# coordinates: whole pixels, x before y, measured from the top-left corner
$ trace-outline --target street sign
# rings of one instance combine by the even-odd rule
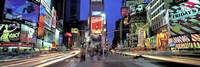
[[[71,33],[79,33],[79,29],[77,28],[71,28]]]

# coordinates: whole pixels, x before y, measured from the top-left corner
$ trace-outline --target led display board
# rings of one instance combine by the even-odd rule
[[[91,17],[91,29],[92,33],[101,33],[102,29],[102,21],[101,17]]]
[[[27,20],[31,22],[36,23],[38,22],[39,5],[33,4],[35,3],[30,2],[27,0],[6,0],[4,10],[5,19],[12,20]]]
[[[20,24],[16,23],[15,24],[13,23],[7,23],[5,24],[0,24],[0,42],[19,42],[20,38],[19,40],[20,36]]]

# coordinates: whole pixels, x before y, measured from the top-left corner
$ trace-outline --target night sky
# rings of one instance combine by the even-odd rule
[[[112,40],[114,36],[114,32],[113,31],[115,28],[115,21],[116,21],[121,18],[120,11],[120,9],[122,5],[122,0],[104,0],[105,2],[105,12],[107,19],[107,27],[108,31],[109,35],[108,33],[109,43],[112,44]],[[81,8],[80,6],[81,10],[81,18],[79,19],[83,20],[87,20],[88,16],[89,8],[89,0],[81,0]]]

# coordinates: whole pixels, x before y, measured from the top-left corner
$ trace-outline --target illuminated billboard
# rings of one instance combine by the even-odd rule
[[[54,40],[56,41],[54,41],[56,46],[57,45],[59,44],[59,34],[60,32],[57,28],[56,30],[54,38],[55,36]]]
[[[32,28],[26,25],[22,24],[21,23],[21,28],[20,41],[22,42],[35,43],[36,43],[36,39],[35,30]]]
[[[77,33],[75,34],[79,33],[79,29],[77,28],[71,28],[71,33]]]
[[[102,21],[101,17],[91,17],[91,29],[92,33],[101,33],[102,31]]]
[[[5,19],[12,20],[23,20],[21,19],[25,20],[35,23],[39,22],[38,21],[39,6],[40,5],[33,4],[35,3],[30,2],[27,0],[6,0],[4,9]]]
[[[40,13],[38,25],[37,36],[40,37],[38,38],[43,37],[44,33],[44,24],[45,14],[46,12],[44,6],[40,6]]]
[[[121,7],[121,16],[124,16],[122,17],[127,16],[128,16],[129,11],[128,8],[129,7]]]
[[[51,13],[51,8],[50,10],[51,6],[51,0],[41,0],[41,4],[45,7],[45,10],[49,13]]]
[[[8,23],[6,24],[0,24],[0,42],[19,42],[20,34],[20,24],[16,23],[15,24],[13,23]]]
[[[51,32],[47,30],[44,30],[44,34],[45,32],[44,37],[44,41],[46,42],[50,42],[51,43],[55,42],[55,35]]]
[[[57,14],[56,16],[56,12],[57,11],[53,10],[53,14],[52,23],[52,27],[55,28],[56,28],[56,20],[57,22],[56,18]]]
[[[191,38],[193,42],[200,42],[200,34],[191,34]]]
[[[187,1],[189,2],[179,4],[179,5],[174,6],[170,7],[168,11],[169,11],[169,23],[171,34],[172,35],[180,35],[192,33],[198,33],[200,30],[200,16],[199,18],[200,14],[200,7],[197,6],[200,6],[200,4],[199,3],[195,3],[191,2]]]
[[[63,35],[61,33],[59,36],[59,44],[57,45],[62,46],[63,40]]]

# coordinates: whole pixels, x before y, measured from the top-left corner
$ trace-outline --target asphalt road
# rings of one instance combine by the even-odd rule
[[[197,66],[188,64],[178,63],[165,61],[152,59],[148,59],[146,58],[147,61],[150,61],[150,63],[155,64],[162,67],[200,67],[200,66]]]
[[[60,57],[64,54],[59,53],[55,53],[55,54],[38,57],[32,58],[18,59],[20,60],[7,61],[1,62],[0,65],[2,67],[23,67],[21,66],[26,67],[42,62],[45,62],[45,60],[57,57],[61,56]]]
[[[181,66],[186,67],[200,67],[198,66],[188,64],[178,63],[166,61],[154,59],[146,58],[145,57],[143,62],[138,62],[137,59],[133,59],[133,56],[125,56],[114,54],[108,56],[104,59],[106,60],[95,61],[90,59],[90,58],[88,55],[86,61],[80,62],[79,63],[80,59],[78,58],[72,58],[68,59],[52,64],[46,67],[183,67]]]
[[[79,53],[79,50],[74,50],[76,51],[72,51],[64,54],[65,53],[55,53],[48,55],[38,57],[32,58],[21,59],[17,60],[9,61],[3,61],[0,63],[0,67],[45,67],[51,64],[62,61],[63,60],[67,59],[76,55]],[[58,66],[53,66],[56,67]]]

